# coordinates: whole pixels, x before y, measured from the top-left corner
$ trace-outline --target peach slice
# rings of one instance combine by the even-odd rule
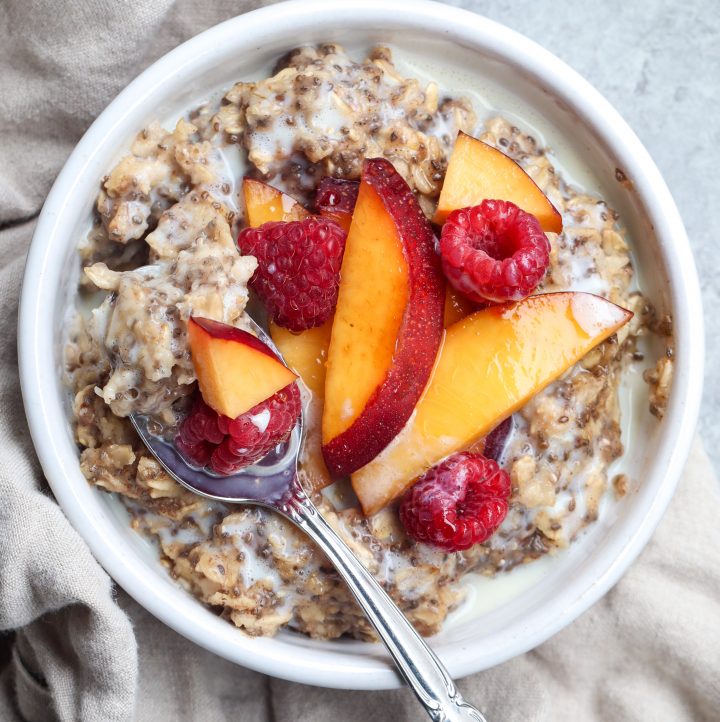
[[[321,326],[309,329],[300,333],[294,333],[273,323],[270,326],[271,337],[290,368],[298,374],[311,393],[311,397],[306,409],[304,427],[304,442],[299,461],[300,469],[304,472],[306,480],[313,491],[323,488],[333,482],[322,455],[321,422],[325,387],[325,367],[332,325],[332,319]]]
[[[476,310],[478,305],[464,296],[448,283],[446,288],[446,292],[444,308],[444,324],[445,328],[450,326],[469,315]]]
[[[443,330],[444,281],[434,247],[433,231],[410,188],[387,160],[377,158],[364,161],[361,181],[341,268],[339,295],[334,319],[328,356],[322,426],[323,452],[327,466],[334,475],[347,475],[368,463],[393,439],[406,423],[430,375]]]
[[[266,345],[249,332],[209,319],[194,317],[188,323],[189,344],[201,394],[205,402],[218,413],[234,419],[296,380],[297,376],[284,365]]]
[[[352,475],[352,483],[365,514],[373,514],[403,493],[418,476],[452,453],[468,447],[526,402],[629,320],[632,313],[600,297],[585,293],[568,292],[532,296],[517,303],[499,305],[480,310],[448,328],[430,381],[410,420],[393,442],[376,458]]]
[[[270,221],[298,221],[303,220],[311,215],[302,205],[289,195],[263,182],[245,177],[242,184],[247,216],[247,222],[249,226],[256,227]]]
[[[270,326],[270,334],[273,341],[282,355],[287,365],[297,373],[313,395],[322,401],[324,397],[325,387],[325,367],[332,326],[332,318],[320,326],[308,329],[300,333],[295,333],[272,322]]]
[[[477,205],[487,198],[509,201],[536,217],[544,231],[559,233],[562,229],[562,217],[527,173],[513,160],[497,149],[460,131],[451,155],[433,222],[442,224],[450,212],[457,209]]]
[[[324,210],[319,213],[323,217],[334,221],[340,225],[347,234],[349,231],[352,219],[352,214],[339,211],[326,211]]]

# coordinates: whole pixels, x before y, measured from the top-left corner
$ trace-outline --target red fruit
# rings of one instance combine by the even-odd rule
[[[210,442],[202,441],[195,443],[188,442],[180,433],[175,440],[176,447],[181,454],[197,466],[205,466],[209,463],[214,447]]]
[[[341,213],[352,214],[355,206],[359,190],[359,181],[339,179],[330,177],[322,177],[316,191],[315,208],[320,213]]]
[[[480,205],[452,211],[443,225],[440,243],[443,271],[453,286],[473,301],[482,302],[488,300],[496,302],[520,300],[530,295],[543,278],[549,263],[550,245],[537,219],[510,202],[499,200],[485,200]]]
[[[407,423],[430,377],[443,336],[445,284],[435,246],[434,233],[412,190],[391,163],[382,157],[364,160],[360,188],[342,267],[342,283],[328,350],[322,427],[324,460],[331,474],[339,476],[353,473],[374,459],[393,439]]]
[[[312,217],[302,221],[284,222],[268,222],[256,228],[245,228],[238,236],[238,247],[243,254],[255,255],[259,265],[250,282],[251,287],[265,304],[269,315],[277,324],[293,331],[302,331],[322,324],[332,315],[337,301],[340,267],[345,246],[346,234],[334,220]]]
[[[406,494],[400,505],[400,518],[408,535],[417,541],[424,542],[449,551],[460,551],[487,540],[498,528],[507,514],[511,487],[509,475],[494,461],[479,455],[461,451],[451,456],[425,473]]]
[[[500,463],[510,436],[514,428],[514,422],[512,414],[495,427],[486,437],[483,451],[483,455],[487,458],[494,460]]]
[[[190,413],[181,424],[175,443],[178,450],[195,465],[206,466],[217,473],[225,475],[233,474],[241,469],[258,461],[268,454],[274,447],[286,440],[294,427],[301,410],[300,393],[296,383],[292,383],[239,417],[232,419],[218,414],[205,403],[199,393]]]

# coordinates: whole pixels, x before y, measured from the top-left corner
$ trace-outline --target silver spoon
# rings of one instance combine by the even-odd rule
[[[386,646],[395,664],[433,721],[440,722],[487,722],[481,712],[464,700],[444,666],[388,595],[321,515],[302,488],[297,475],[297,467],[302,429],[302,416],[288,441],[258,463],[230,476],[220,476],[206,470],[190,466],[172,444],[150,432],[148,427],[149,417],[134,413],[129,418],[148,449],[175,480],[191,491],[205,497],[235,504],[255,505],[278,512],[306,533],[327,556],[347,584],[365,614]],[[251,322],[256,335],[281,356],[269,337],[259,325]]]

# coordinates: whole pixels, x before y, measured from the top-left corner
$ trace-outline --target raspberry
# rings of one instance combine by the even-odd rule
[[[527,297],[541,281],[549,263],[550,245],[536,218],[510,202],[499,200],[485,200],[480,205],[456,210],[449,214],[442,229],[440,244],[440,252],[445,275],[455,288],[475,302],[491,301],[498,302],[517,300]]]
[[[433,545],[448,551],[464,550],[489,538],[497,529],[507,514],[511,485],[507,472],[500,468],[496,462],[478,454],[463,452],[453,455],[425,473],[406,494],[400,505],[400,519],[408,535],[415,540]]]
[[[245,228],[238,236],[238,247],[243,254],[255,255],[259,265],[250,282],[251,287],[265,304],[269,315],[280,325],[294,331],[300,331],[323,324],[334,313],[338,292],[340,267],[345,245],[346,234],[334,220],[312,217],[302,221],[266,223],[256,228]]]
[[[318,212],[337,212],[351,214],[353,213],[359,190],[359,181],[339,179],[330,177],[323,177],[318,185],[316,192],[315,207]]]
[[[188,442],[179,434],[175,440],[176,447],[185,458],[191,461],[195,465],[203,467],[208,465],[214,448],[212,444],[206,441],[202,441],[195,443]]]
[[[218,414],[204,402],[199,393],[190,413],[182,422],[175,440],[176,448],[196,466],[208,466],[211,470],[223,475],[229,475],[260,460],[276,446],[286,440],[294,427],[301,410],[300,391],[294,382],[234,420]]]

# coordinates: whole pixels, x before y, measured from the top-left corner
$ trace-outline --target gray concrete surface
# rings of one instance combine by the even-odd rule
[[[665,177],[683,216],[699,271],[704,301],[707,346],[705,384],[700,430],[716,469],[720,469],[720,375],[715,370],[720,363],[720,130],[720,0],[449,0],[448,4],[467,8],[500,22],[528,36],[563,59],[602,92],[632,126],[650,152]]]

